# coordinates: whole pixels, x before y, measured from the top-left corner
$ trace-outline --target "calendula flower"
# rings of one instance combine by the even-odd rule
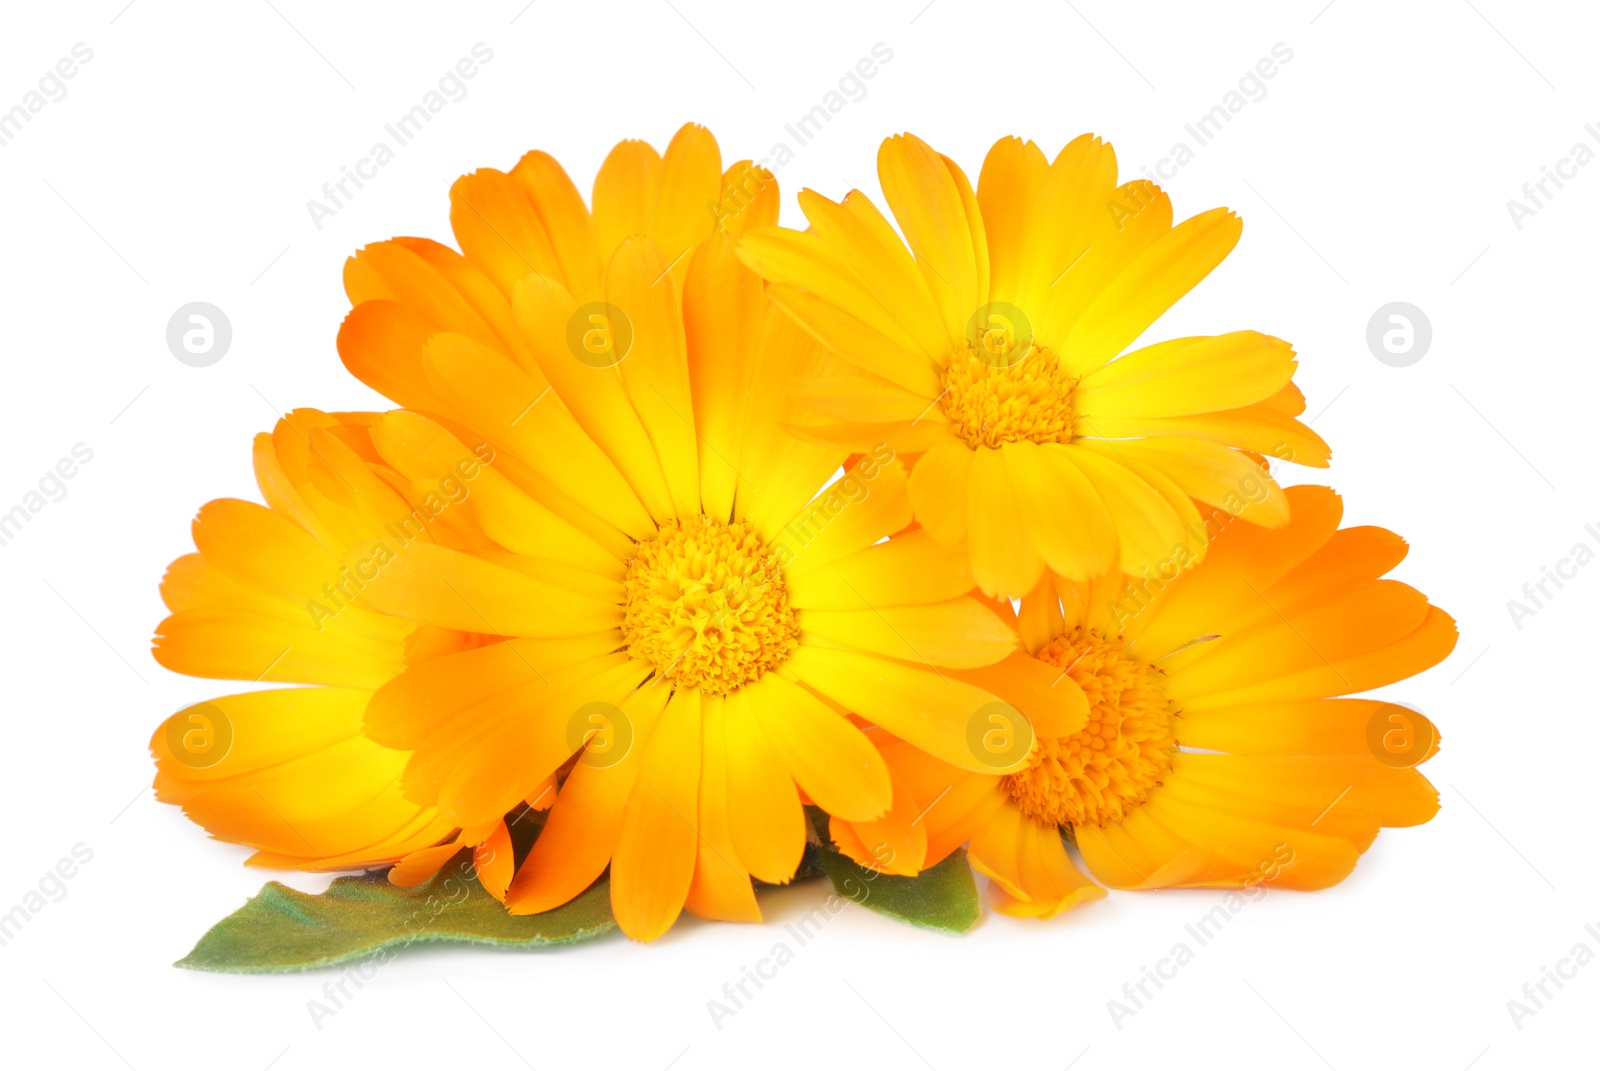
[[[387,525],[412,523],[424,539],[454,542],[447,524],[423,526],[411,518],[428,516],[421,497],[377,474],[368,429],[378,414],[332,415],[299,409],[255,439],[254,468],[267,506],[230,498],[207,503],[192,523],[196,551],[171,563],[160,589],[170,614],[158,627],[153,656],[168,669],[200,677],[314,684],[219,697],[181,710],[160,727],[150,743],[158,763],[155,791],[218,837],[254,847],[253,865],[319,870],[390,863],[436,844],[453,830],[435,809],[404,799],[397,783],[407,758],[363,735],[363,714],[374,691],[412,662],[448,650],[460,638],[357,606],[336,592],[348,548],[384,534]],[[336,605],[339,611],[319,616],[312,607]]]
[[[1142,178],[1119,185],[1112,147],[1086,134],[1067,145],[1051,164],[1034,143],[1003,138],[988,153],[975,193],[959,166],[911,134],[885,140],[877,158],[881,187],[905,241],[860,190],[835,203],[807,189],[800,197],[810,231],[755,228],[741,241],[741,256],[774,285],[771,295],[846,364],[801,386],[796,393],[827,420],[803,434],[857,448],[883,441],[905,455],[920,454],[912,474],[911,497],[921,526],[942,546],[967,548],[978,585],[990,595],[1021,596],[1048,570],[1075,580],[1196,560],[1205,550],[1194,499],[1272,528],[1287,522],[1287,502],[1277,485],[1259,474],[1259,458],[1325,466],[1327,445],[1297,419],[1305,400],[1291,380],[1297,364],[1287,342],[1253,331],[1175,339],[1125,352],[1155,320],[1216,267],[1240,238],[1241,222],[1224,208],[1205,212],[1175,226],[1168,195]],[[1267,494],[1252,502],[1237,493],[1245,479],[1262,479]]]
[[[1407,546],[1397,535],[1377,527],[1338,528],[1343,506],[1326,487],[1292,487],[1286,491],[1293,519],[1279,531],[1236,522],[1222,529],[1203,563],[1166,584],[1118,576],[1084,584],[1049,576],[1022,602],[1019,626],[1032,657],[1084,690],[1091,710],[1083,728],[1056,738],[1042,733],[1023,770],[973,775],[886,734],[877,734],[898,788],[892,813],[873,823],[834,819],[830,829],[839,846],[865,865],[908,875],[938,862],[965,841],[974,866],[990,878],[990,904],[1007,915],[1048,916],[1106,893],[1074,866],[1065,843],[1073,841],[1093,879],[1116,889],[1201,887],[1321,889],[1343,880],[1382,827],[1420,825],[1437,811],[1437,793],[1415,766],[1437,751],[1437,731],[1424,715],[1376,699],[1343,697],[1402,680],[1443,660],[1457,642],[1454,621],[1415,589],[1383,576],[1403,558]],[[993,748],[1003,760],[1015,746],[1009,727],[999,718]]]
[[[600,169],[589,206],[551,156],[530,152],[509,173],[481,169],[453,186],[451,220],[461,252],[419,238],[377,243],[350,259],[344,278],[354,308],[339,333],[339,351],[351,372],[406,408],[360,421],[360,432],[310,434],[309,446],[327,466],[288,475],[319,508],[308,508],[263,478],[274,527],[296,526],[302,560],[287,574],[249,577],[305,605],[261,628],[290,650],[266,677],[346,685],[342,653],[308,665],[297,638],[378,624],[390,646],[351,642],[366,700],[356,747],[384,756],[388,792],[426,821],[434,839],[401,857],[398,880],[419,881],[465,844],[475,846],[512,912],[539,913],[571,900],[610,868],[613,913],[627,934],[646,941],[666,931],[684,907],[709,919],[758,919],[751,879],[789,881],[804,851],[803,800],[866,822],[891,806],[892,774],[848,710],[957,765],[986,769],[965,743],[973,712],[1003,703],[1062,733],[1081,723],[1087,708],[1076,689],[1050,689],[1050,670],[1025,656],[1005,615],[974,597],[965,558],[914,530],[907,475],[892,446],[879,442],[852,459],[844,446],[794,438],[790,382],[831,358],[765,298],[763,281],[739,262],[733,243],[744,229],[776,220],[777,190],[769,175],[743,162],[723,171],[716,143],[702,127],[684,126],[662,156],[641,142],[620,143]],[[261,785],[270,770],[237,767],[238,803],[225,836],[282,808]],[[526,804],[551,807],[541,833],[513,878],[506,817]],[[296,746],[316,764],[322,792],[340,792],[340,764],[307,718]],[[194,641],[163,627],[170,665],[194,673],[178,652]],[[244,524],[230,538],[253,547],[267,538]],[[335,528],[318,511],[328,501],[351,523]],[[255,663],[240,657],[226,675],[255,675]],[[394,858],[388,840],[365,864]]]

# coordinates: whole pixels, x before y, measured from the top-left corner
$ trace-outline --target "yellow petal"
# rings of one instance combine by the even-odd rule
[[[638,140],[624,140],[614,147],[603,163],[595,178],[592,201],[592,221],[602,264],[608,260],[613,250],[630,236],[649,234],[654,224],[660,192],[662,162],[658,153],[646,143]]]
[[[1236,245],[1243,226],[1237,216],[1220,207],[1191,218],[1160,237],[1112,280],[1094,299],[1072,326],[1062,346],[1074,368],[1087,373],[1117,355],[1217,266]]]
[[[569,345],[569,328],[576,321],[581,340],[585,323],[598,324],[591,330],[605,330],[614,345],[623,339],[621,325],[608,322],[606,313],[578,306],[572,297],[551,280],[531,275],[518,283],[513,299],[514,314],[550,384],[581,427],[617,466],[656,522],[674,518],[673,502],[654,446],[631,403],[620,375],[613,365],[598,366],[580,359]]]
[[[554,394],[549,384],[534,379],[495,352],[459,335],[439,334],[428,341],[423,359],[429,390],[444,401],[450,412],[528,465],[556,491],[574,504],[579,503],[634,539],[647,538],[656,525],[620,471]]]
[[[595,231],[582,196],[559,163],[547,153],[536,150],[524,155],[511,173],[533,205],[561,269],[556,277],[570,293],[586,297],[598,294],[602,261],[596,243]]]
[[[422,350],[434,329],[404,305],[388,300],[367,300],[354,307],[340,326],[336,344],[341,359],[347,370],[358,379],[398,404],[437,412],[442,406],[428,384],[422,363]]]
[[[734,162],[724,173],[717,218],[721,230],[736,239],[752,228],[776,225],[780,207],[780,194],[779,185],[770,171],[747,160]]]
[[[1169,197],[1150,182],[1142,179],[1124,184],[1110,195],[1086,244],[1062,253],[1055,276],[1048,280],[1043,313],[1034,324],[1035,336],[1042,344],[1056,348],[1066,366],[1079,376],[1094,370],[1100,358],[1061,349],[1070,332],[1098,296],[1147,249],[1171,230],[1172,215]]]
[[[156,731],[150,745],[157,761],[157,798],[183,806],[185,813],[217,837],[253,846],[274,857],[277,864],[317,870],[383,864],[440,841],[452,828],[432,810],[402,798],[396,783],[406,754],[381,747],[361,735],[362,712],[370,695],[368,691],[334,688],[272,689],[216,698],[177,712]],[[227,748],[216,762],[212,749]]]
[[[834,834],[849,855],[871,870],[913,878],[925,865],[928,852],[929,828],[920,821],[925,809],[893,768],[887,771],[893,786],[893,806],[879,816],[845,825],[843,815],[830,814],[830,833]],[[844,891],[848,897],[854,891],[848,887]],[[849,837],[837,837],[840,832],[847,832]],[[864,894],[870,896],[870,887]]]
[[[540,219],[521,184],[511,176],[487,167],[458,179],[450,190],[452,229],[464,254],[492,277],[502,292],[509,296],[517,280],[531,272],[554,276],[561,274],[561,266]]]
[[[682,318],[668,260],[651,239],[638,237],[625,241],[612,258],[606,276],[607,301],[619,308],[631,322],[633,338],[631,351],[619,366],[631,403],[651,441],[679,517],[692,516],[700,511],[698,446]]]
[[[374,608],[413,621],[466,631],[505,636],[555,637],[582,634],[621,624],[621,607],[588,597],[455,550],[419,542],[400,548],[397,540],[379,541],[353,547],[348,558],[349,568],[365,585],[361,594]]]
[[[984,708],[999,701],[993,694],[950,675],[868,654],[802,644],[792,655],[788,666],[807,684],[834,701],[935,756],[961,768],[986,773],[1007,773],[1025,765],[1026,755],[1007,768],[994,768],[968,746],[968,727]]]
[[[941,603],[913,606],[875,606],[857,601],[857,609],[805,610],[796,615],[801,631],[858,649],[924,665],[959,669],[987,665],[1000,660],[1017,647],[1017,636],[994,612],[975,599],[960,598]]]
[[[988,448],[973,450],[968,486],[967,528],[974,578],[980,590],[989,595],[1020,596],[1032,588],[1044,570],[1044,562],[1024,524],[1019,491],[1007,470],[1002,451]]]
[[[769,297],[827,349],[864,371],[916,394],[930,404],[940,391],[938,366],[923,353],[906,348],[824,298],[786,283],[773,283],[768,290]]]
[[[699,452],[701,503],[709,516],[731,517],[740,476],[738,462],[743,446],[750,360],[760,340],[763,312],[762,281],[738,260],[732,238],[720,234],[705,242],[694,255],[687,274],[682,309],[687,357],[692,386],[694,424],[705,445]]]
[[[729,921],[759,922],[761,918],[749,874],[738,861],[729,826],[725,716],[725,703],[722,696],[704,696],[703,701],[703,743],[698,800],[698,825],[700,840],[695,859],[694,876],[686,897],[685,908],[699,917]]]
[[[604,575],[620,577],[620,562],[603,548],[509,482],[442,427],[422,415],[397,410],[384,415],[372,432],[375,446],[395,468],[414,481],[426,481],[438,487],[448,509],[453,502],[468,511],[486,535],[511,551],[542,557]]]
[[[974,226],[981,236],[981,221],[968,219],[968,205],[976,206],[976,202],[965,199],[944,160],[922,140],[906,133],[885,140],[878,154],[878,173],[885,197],[910,245],[941,314],[952,349],[965,336],[967,324],[979,308],[978,265],[974,247]]]
[[[710,234],[716,223],[714,208],[721,196],[722,174],[719,146],[705,127],[690,122],[679,129],[669,144],[662,161],[660,193],[655,219],[650,233],[665,256],[666,267],[673,273],[676,284],[681,289],[688,270],[691,250]]]
[[[726,782],[730,834],[740,862],[751,874],[763,881],[776,884],[789,882],[798,867],[805,844],[805,819],[794,782],[781,755],[769,740],[743,688],[725,697],[727,766]]]
[[[503,819],[495,824],[489,837],[473,849],[473,863],[480,884],[498,900],[504,904],[508,887],[515,870],[512,839]]]
[[[798,575],[865,548],[908,525],[912,516],[906,476],[898,461],[879,462],[867,457],[828,487],[772,537],[773,550],[789,575]]]
[[[1264,467],[1248,455],[1216,443],[1192,439],[1150,438],[1114,443],[1117,455],[1133,466],[1152,469],[1168,477],[1191,497],[1263,526],[1281,528],[1289,520],[1289,505],[1281,488]]]
[[[671,693],[662,688],[645,688],[633,693],[620,703],[629,748],[619,759],[587,760],[583,754],[561,787],[556,803],[509,889],[506,902],[512,914],[533,914],[553,909],[571,900],[598,879],[610,862],[644,750]]]
[[[1185,529],[1185,524],[1199,519],[1190,505],[1182,516],[1164,495],[1139,474],[1117,459],[1114,445],[1108,450],[1111,456],[1074,444],[1060,450],[1061,456],[1074,465],[1087,477],[1102,501],[1116,529],[1117,569],[1132,576],[1140,576],[1147,567],[1155,569],[1175,561],[1180,565],[1188,560],[1182,556],[1187,548],[1198,561],[1197,549],[1189,547],[1193,539]]]
[[[917,340],[917,351],[926,357],[940,357],[949,350],[951,340],[942,327],[940,313],[923,274],[898,234],[867,196],[854,189],[838,204],[810,190],[802,190],[798,200],[814,232],[853,267],[853,275],[876,299],[903,331]]]
[[[773,672],[743,690],[758,722],[795,781],[816,804],[831,814],[850,820],[870,820],[886,812],[892,795],[888,773],[881,756],[864,734],[846,718],[804,688]]]
[[[964,443],[952,438],[935,445],[913,467],[910,483],[910,493],[917,519],[933,539],[947,547],[961,546],[967,538],[971,473],[974,463],[974,450]]]
[[[1025,256],[1030,234],[1040,227],[1036,202],[1048,171],[1048,163],[1036,144],[1014,137],[997,140],[987,155],[980,173],[976,196],[981,209],[987,237],[992,282],[988,292],[991,299],[1021,306],[1026,300],[1023,281],[1026,264]]]
[[[312,608],[298,616],[273,616],[237,609],[186,610],[169,616],[157,626],[152,653],[158,663],[178,673],[209,678],[300,683],[375,689],[405,667],[400,643],[380,644],[334,628],[318,629],[320,609]]]
[[[673,695],[646,747],[636,783],[632,789],[612,864],[611,903],[618,924],[630,938],[650,942],[668,930],[680,912],[691,886],[700,839],[696,823],[702,747],[701,702],[699,691],[682,689]]]
[[[272,595],[300,608],[308,599],[325,598],[321,587],[338,579],[342,563],[318,544],[316,540],[287,518],[258,504],[236,499],[217,499],[203,506],[190,526],[195,543],[205,560],[246,586]]]
[[[952,599],[971,590],[973,584],[964,551],[954,551],[937,544],[926,531],[913,531],[866,548],[809,571],[788,576],[787,584],[790,603],[797,609],[826,610],[849,610],[865,604],[875,606],[923,605]]]
[[[1088,418],[1117,417],[1149,418],[1179,416],[1238,408],[1272,397],[1290,381],[1296,368],[1293,348],[1285,341],[1253,331],[1240,331],[1222,335],[1175,339],[1144,348],[1108,363],[1086,377],[1074,391],[1074,404]]]
[[[372,300],[384,300],[400,304],[435,331],[452,331],[464,334],[485,345],[500,347],[505,342],[474,305],[422,252],[434,250],[437,244],[418,239],[395,239],[366,246],[346,262],[344,276],[346,290],[353,306]],[[462,258],[452,251],[437,247],[459,262]]]
[[[739,240],[739,256],[755,271],[770,282],[788,284],[813,293],[907,351],[925,353],[931,360],[943,355],[939,352],[928,352],[857,277],[849,261],[819,236],[776,227],[752,229]]]
[[[582,663],[568,671],[492,699],[490,703],[455,718],[456,734],[434,754],[414,753],[407,767],[405,783],[408,799],[428,796],[425,780],[438,775],[437,800],[441,815],[462,826],[490,820],[514,808],[574,753],[570,732],[572,714],[596,702],[615,706],[638,685],[645,668],[619,653]],[[480,716],[481,726],[469,719]]]
[[[1036,338],[1058,351],[1070,367],[1076,368],[1074,355],[1060,346],[1067,330],[1093,295],[1103,288],[1112,273],[1118,247],[1126,237],[1119,231],[1113,208],[1118,163],[1112,146],[1089,133],[1069,141],[1052,161],[1038,192],[1033,218],[1039,221],[1028,233],[1024,299],[1018,303],[1032,320]]]
[[[1130,418],[1098,417],[1094,419],[1095,430],[1109,439],[1156,437],[1199,439],[1236,448],[1279,460],[1316,467],[1327,467],[1331,452],[1328,444],[1307,426],[1263,403],[1226,411],[1165,418]]]
[[[821,354],[819,346],[790,318],[769,308],[756,352],[748,361],[744,402],[742,444],[736,461],[739,476],[735,499],[734,516],[747,520],[769,541],[816,493],[818,487],[840,468],[848,452],[843,446],[800,436],[794,422],[803,419],[789,389],[794,379],[812,373]],[[894,455],[877,439],[865,449],[878,463],[890,461]]]
[[[1054,443],[1041,445],[1025,441],[1004,443],[999,451],[1012,484],[1026,537],[1052,571],[1076,579],[1087,579],[1110,570],[1118,561],[1118,538],[1114,520],[1091,480],[1069,459],[1070,446]]]

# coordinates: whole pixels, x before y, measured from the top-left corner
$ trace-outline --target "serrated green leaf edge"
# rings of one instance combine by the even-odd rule
[[[868,870],[832,848],[822,847],[817,850],[821,864],[840,895],[881,914],[925,928],[956,934],[965,933],[975,925],[982,913],[975,881],[964,850],[959,848],[940,863],[913,878]]]
[[[306,894],[272,881],[240,909],[216,923],[175,966],[195,970],[236,973],[275,973],[311,970],[375,958],[387,962],[397,948],[419,942],[452,942],[530,948],[561,946],[599,937],[617,927],[610,910],[609,881],[602,880],[559,909],[535,915],[512,915],[477,882],[467,856],[459,856],[427,882],[412,888],[393,887],[383,873],[337,878],[324,894]]]

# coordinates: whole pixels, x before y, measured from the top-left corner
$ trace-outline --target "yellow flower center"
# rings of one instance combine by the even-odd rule
[[[1042,738],[1029,767],[1003,779],[1006,787],[1025,814],[1050,824],[1104,826],[1116,823],[1145,802],[1170,771],[1174,746],[1161,670],[1126,655],[1121,641],[1105,640],[1095,632],[1078,627],[1054,639],[1037,657],[1062,669],[1083,689],[1090,707],[1085,727],[1068,737]]]
[[[797,645],[798,631],[778,559],[749,525],[697,516],[661,525],[657,535],[640,543],[626,570],[623,632],[630,654],[655,665],[658,675],[683,688],[696,688],[711,695],[728,693],[782,663]]]
[[[1008,441],[1069,442],[1076,437],[1078,418],[1071,396],[1078,381],[1063,367],[1053,350],[1034,346],[1012,364],[985,359],[969,344],[951,355],[943,371],[942,407],[958,435],[972,447],[997,447]]]

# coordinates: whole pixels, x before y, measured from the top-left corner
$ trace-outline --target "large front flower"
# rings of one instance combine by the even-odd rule
[[[647,940],[667,930],[683,907],[713,919],[759,918],[750,880],[788,881],[804,850],[803,799],[866,822],[889,809],[892,782],[881,756],[843,712],[851,711],[957,766],[986,770],[965,739],[973,711],[1002,702],[1025,710],[1044,731],[1070,732],[1083,720],[1083,698],[1024,655],[1003,615],[974,597],[965,559],[914,530],[907,474],[889,444],[875,443],[818,493],[848,459],[845,447],[794,438],[790,383],[828,359],[805,332],[767,303],[763,282],[736,259],[733,241],[746,227],[775,221],[777,191],[769,176],[741,162],[724,173],[716,144],[702,128],[684,127],[662,157],[640,142],[619,144],[599,172],[590,209],[552,158],[531,152],[509,173],[480,170],[454,185],[451,220],[463,253],[417,238],[370,245],[348,263],[345,282],[354,306],[339,335],[340,354],[354,374],[406,407],[309,440],[320,467],[303,480],[321,513],[263,480],[273,520],[240,525],[230,541],[264,543],[292,524],[306,562],[285,578],[220,569],[306,600],[319,634],[345,620],[385,622],[405,651],[360,680],[369,689],[361,747],[384,754],[401,787],[370,808],[372,822],[425,821],[434,838],[401,858],[397,880],[416,880],[470,843],[513,912],[541,912],[570,900],[611,867],[613,911],[626,933]],[[512,878],[506,818],[525,804],[551,808],[540,836]],[[232,821],[271,823],[278,804],[245,769]],[[265,676],[325,685],[335,670],[286,658]],[[255,625],[293,650],[305,624],[266,617]],[[166,627],[166,663],[189,672],[187,634]],[[394,861],[393,837],[359,863]],[[431,496],[441,506],[413,526],[413,507]],[[184,764],[165,754],[162,776],[184,781]],[[339,760],[322,756],[321,775],[337,780]],[[313,604],[326,578],[336,605]],[[335,531],[322,512],[356,519]]]
[[[920,457],[910,486],[917,519],[942,546],[967,548],[978,585],[989,594],[1021,596],[1049,571],[1081,581],[1112,571],[1169,574],[1200,559],[1210,534],[1232,515],[1277,528],[1288,520],[1283,492],[1260,468],[1262,458],[1325,466],[1328,447],[1297,419],[1305,400],[1291,381],[1297,362],[1288,343],[1253,331],[1176,339],[1123,353],[1153,322],[1219,264],[1239,239],[1240,220],[1220,208],[1173,226],[1169,197],[1145,179],[1118,185],[1112,148],[1085,134],[1048,162],[1034,143],[1003,138],[987,156],[975,194],[959,166],[910,134],[886,140],[879,154],[879,180],[906,243],[859,190],[837,204],[809,190],[800,195],[811,230],[755,229],[741,240],[741,255],[774,284],[772,296],[847,364],[802,386],[800,394],[826,420],[802,433],[859,449],[879,441]]]
[[[990,902],[1009,915],[1048,916],[1105,893],[1073,866],[1064,837],[1074,842],[1092,876],[1117,889],[1212,886],[1322,889],[1345,878],[1382,827],[1420,824],[1437,812],[1437,793],[1415,767],[1437,750],[1437,731],[1424,715],[1376,699],[1338,698],[1402,680],[1443,660],[1457,641],[1454,622],[1412,587],[1382,577],[1404,557],[1405,542],[1380,527],[1338,528],[1342,504],[1326,487],[1292,487],[1287,492],[1293,520],[1276,532],[1236,523],[1217,536],[1207,560],[1169,585],[1118,576],[1082,584],[1053,576],[1022,601],[1019,623],[1026,647],[1040,664],[1082,687],[1090,706],[1087,722],[1069,734],[1040,733],[1039,745],[1021,770],[973,775],[880,732],[880,747],[906,797],[894,800],[899,822],[834,820],[833,839],[863,864],[912,875],[968,841],[971,862],[991,879]],[[918,816],[922,832],[907,838],[905,816]]]

